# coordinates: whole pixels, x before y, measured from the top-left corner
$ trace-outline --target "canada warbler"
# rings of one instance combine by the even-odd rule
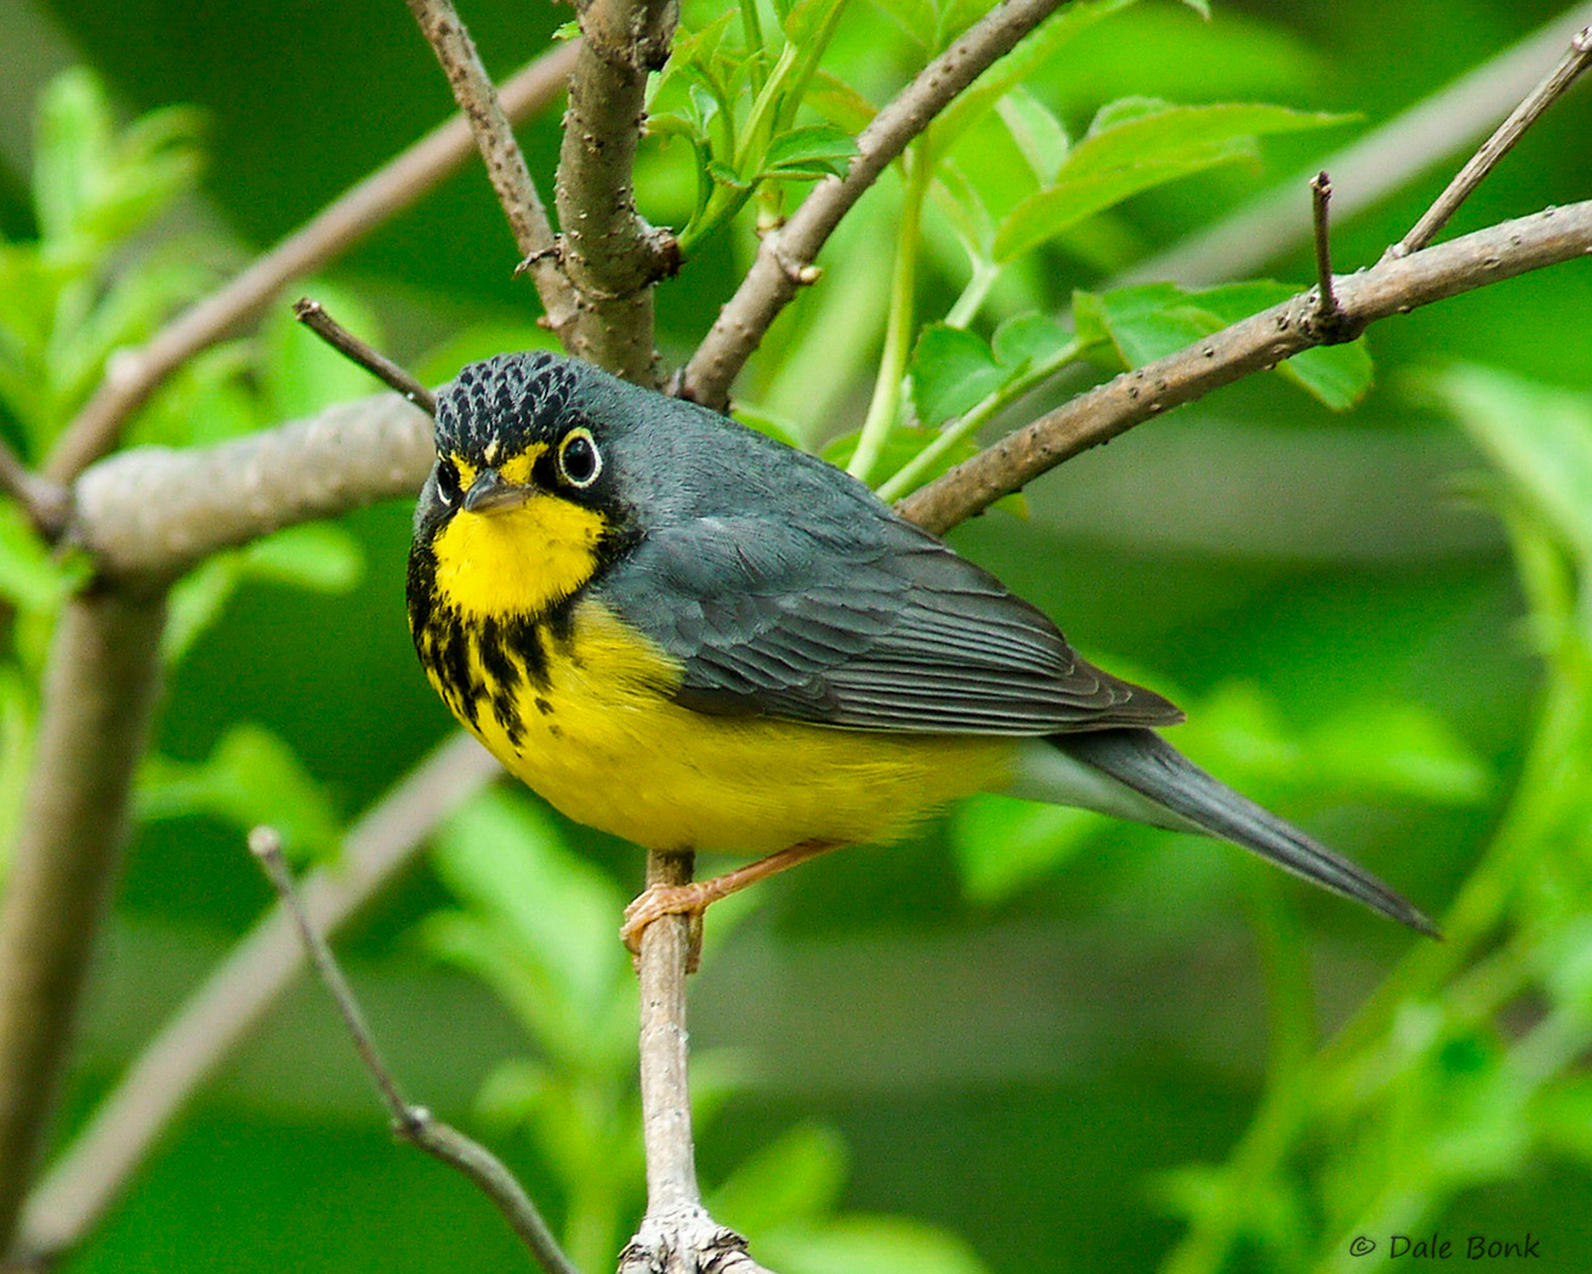
[[[835,845],[887,839],[956,797],[995,789],[1231,840],[1306,878],[1425,932],[1436,932],[1420,912],[1379,880],[1197,768],[1154,731],[1183,717],[1166,699],[1085,663],[1046,616],[932,536],[903,520],[846,473],[692,404],[634,386],[574,360],[533,352],[468,365],[436,399],[437,461],[419,497],[407,579],[412,636],[428,677],[453,712],[512,773],[572,818],[654,849],[770,853],[769,870]],[[633,924],[669,911],[695,910],[760,872],[754,867],[657,898]]]

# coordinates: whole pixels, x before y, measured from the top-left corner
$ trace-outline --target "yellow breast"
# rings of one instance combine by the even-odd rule
[[[931,735],[911,736],[841,730],[761,718],[712,717],[682,707],[668,699],[679,672],[657,649],[623,628],[612,614],[590,601],[576,606],[566,635],[542,632],[546,681],[539,688],[524,680],[513,694],[515,712],[502,715],[489,703],[464,721],[506,768],[569,817],[651,848],[718,850],[762,855],[811,838],[848,842],[886,840],[952,799],[1004,781],[1011,744],[1005,740]],[[473,672],[491,692],[498,689],[487,663],[477,657]]]

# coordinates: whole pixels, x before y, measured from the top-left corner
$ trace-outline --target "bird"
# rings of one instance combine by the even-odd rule
[[[903,519],[846,472],[699,405],[621,380],[579,360],[540,351],[504,354],[465,366],[436,396],[435,462],[417,500],[407,574],[408,618],[421,667],[449,709],[509,771],[568,817],[653,850],[761,855],[748,866],[683,885],[655,885],[632,903],[623,932],[630,947],[659,915],[702,912],[716,898],[839,845],[890,842],[920,820],[977,791],[999,791],[1226,840],[1429,936],[1439,931],[1419,909],[1370,873],[1197,767],[1159,733],[1185,717],[1167,698],[1095,667],[1075,651],[1049,617],[934,536]]]

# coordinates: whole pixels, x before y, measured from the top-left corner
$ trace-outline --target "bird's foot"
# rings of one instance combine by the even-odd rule
[[[838,842],[813,840],[804,842],[746,865],[704,880],[680,884],[653,884],[637,896],[626,909],[620,935],[628,950],[639,960],[641,935],[649,925],[667,915],[683,914],[689,917],[687,972],[694,972],[699,965],[703,915],[709,905],[758,881],[837,847]]]

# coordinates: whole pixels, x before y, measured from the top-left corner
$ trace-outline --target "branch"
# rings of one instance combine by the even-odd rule
[[[403,368],[355,336],[329,315],[320,302],[304,296],[292,306],[294,317],[339,353],[389,386],[409,402],[433,417],[436,405],[434,393]]]
[[[670,232],[652,227],[636,212],[633,183],[634,159],[644,120],[644,101],[648,72],[663,67],[679,15],[678,0],[581,0],[577,5],[584,43],[572,78],[555,190],[564,267],[581,300],[571,351],[634,382],[656,384],[651,286],[678,271],[679,246]]]
[[[1397,259],[1428,245],[1453,214],[1540,116],[1571,87],[1592,61],[1592,25],[1577,32],[1558,64],[1519,104],[1456,175],[1434,203],[1399,243],[1389,248],[1387,255]]]
[[[1368,323],[1526,272],[1592,253],[1592,200],[1494,226],[1336,280],[1345,333],[1322,333],[1311,321],[1315,298],[1308,292],[1229,327],[1154,363],[1121,375],[1081,395],[989,447],[897,505],[898,513],[933,531],[941,533],[1081,451],[1108,440],[1147,419],[1310,348],[1360,332]]]
[[[335,1002],[358,1053],[392,1117],[394,1134],[459,1171],[482,1190],[510,1223],[547,1274],[580,1274],[561,1250],[537,1208],[506,1167],[484,1147],[433,1116],[424,1108],[407,1104],[380,1056],[357,1002],[324,938],[308,917],[282,855],[280,837],[270,828],[258,827],[249,834],[250,847],[291,916],[320,979]]]
[[[29,471],[17,455],[4,441],[0,439],[0,495],[8,494],[18,501],[35,527],[48,539],[55,539],[70,513],[70,497],[64,488]]]
[[[430,419],[422,411],[393,394],[330,408],[311,418],[212,446],[179,451],[145,447],[110,456],[83,474],[76,486],[76,516],[68,535],[93,556],[102,575],[119,580],[174,578],[214,552],[234,547],[291,524],[334,516],[382,498],[415,495],[435,459]]]
[[[78,1245],[117,1200],[163,1130],[297,979],[305,965],[305,952],[284,904],[273,907],[153,1038],[89,1122],[28,1198],[17,1247],[25,1261],[47,1264]],[[459,732],[442,744],[350,828],[333,866],[313,870],[302,885],[303,907],[319,932],[334,933],[413,860],[436,826],[500,772],[498,764],[470,737]]]
[[[1310,325],[1326,343],[1341,339],[1352,339],[1359,333],[1344,315],[1336,296],[1331,258],[1330,231],[1330,205],[1333,189],[1328,172],[1323,169],[1311,182],[1314,242],[1317,277],[1316,302],[1310,317]]]
[[[113,448],[128,419],[178,367],[263,310],[289,282],[325,265],[367,236],[374,229],[415,202],[464,164],[473,152],[469,124],[455,116],[333,202],[212,295],[184,311],[143,346],[116,354],[107,366],[105,380],[67,428],[43,468],[48,479],[64,484]],[[515,119],[529,118],[550,104],[561,89],[576,56],[576,48],[561,47],[535,60],[504,85],[503,108]]]
[[[551,327],[569,348],[568,332],[575,317],[575,302],[557,258],[555,238],[544,207],[512,130],[510,120],[463,24],[449,0],[405,0],[442,66],[453,94],[469,126],[522,258],[522,267],[530,272]],[[584,52],[570,49],[570,56],[560,60],[560,80],[568,76],[571,64],[578,65]]]
[[[46,1140],[60,1075],[75,1024],[84,977],[127,830],[126,802],[134,770],[140,758],[159,682],[159,639],[165,615],[164,596],[135,600],[100,591],[73,598],[58,621],[44,686],[42,718],[21,829],[0,907],[0,1207],[0,1254],[8,1250],[28,1183]]]
[[[678,393],[694,401],[720,409],[727,402],[729,387],[781,310],[794,298],[799,287],[819,277],[812,261],[842,218],[905,147],[949,102],[1066,0],[1004,0],[927,66],[857,137],[857,152],[844,179],[828,177],[817,185],[783,227],[764,236],[751,269],[683,371]]]
[[[1188,286],[1200,286],[1255,275],[1269,262],[1298,246],[1310,223],[1305,185],[1311,175],[1323,167],[1336,175],[1338,220],[1353,216],[1401,188],[1492,127],[1540,78],[1540,68],[1562,49],[1567,26],[1592,22],[1592,3],[1581,3],[1378,127],[1230,215],[1116,276],[1109,286],[1170,280]]]
[[[668,915],[642,930],[638,960],[640,987],[640,1079],[648,1201],[640,1228],[620,1255],[619,1274],[768,1274],[747,1255],[745,1239],[716,1223],[702,1206],[695,1170],[688,1077],[688,1033],[686,1027],[686,982],[691,949],[690,922],[686,915]],[[678,885],[690,881],[694,862],[691,854],[648,852],[647,885]]]

